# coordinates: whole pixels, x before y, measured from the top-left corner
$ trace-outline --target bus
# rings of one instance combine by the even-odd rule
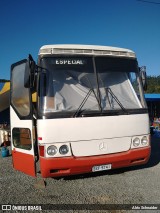
[[[93,45],[45,45],[40,48],[37,62],[34,61],[31,55],[27,58],[11,65],[11,73],[10,119],[11,135],[11,144],[13,163],[15,169],[32,176],[36,177],[39,172],[42,178],[55,177],[110,170],[123,167],[127,167],[144,164],[149,160],[151,148],[150,145],[150,138],[149,119],[147,107],[144,97],[144,89],[146,85],[145,71],[140,69],[135,53],[128,49],[114,47]]]

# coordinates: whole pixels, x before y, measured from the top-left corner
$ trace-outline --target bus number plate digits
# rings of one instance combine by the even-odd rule
[[[104,165],[96,166],[92,167],[92,172],[96,172],[106,170],[110,170],[111,168],[111,164],[108,164]]]

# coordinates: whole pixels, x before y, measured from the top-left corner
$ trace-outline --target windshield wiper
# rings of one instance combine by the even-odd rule
[[[108,101],[109,99],[108,93],[109,94],[112,96],[112,97],[121,108],[124,112],[128,112],[127,111],[117,97],[109,87],[108,87],[106,88],[105,89],[108,97]],[[109,103],[111,107],[111,102],[109,101]]]
[[[99,101],[98,101],[95,93],[93,89],[91,88],[88,92],[83,100],[77,110],[74,114],[73,117],[75,117],[79,116],[80,112],[83,112],[81,110],[84,105],[88,99],[91,93],[93,92],[93,94],[94,94],[96,99],[98,103],[99,108],[101,109],[101,107]]]

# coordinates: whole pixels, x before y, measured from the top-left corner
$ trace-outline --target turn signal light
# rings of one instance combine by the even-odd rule
[[[40,145],[42,146],[39,146],[39,153],[41,157],[44,157],[44,146]]]

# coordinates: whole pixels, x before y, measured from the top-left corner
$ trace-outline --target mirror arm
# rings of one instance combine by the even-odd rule
[[[146,92],[147,88],[147,79],[146,70],[146,66],[141,66],[143,67],[139,67],[139,69],[141,80],[143,87],[143,88]]]

